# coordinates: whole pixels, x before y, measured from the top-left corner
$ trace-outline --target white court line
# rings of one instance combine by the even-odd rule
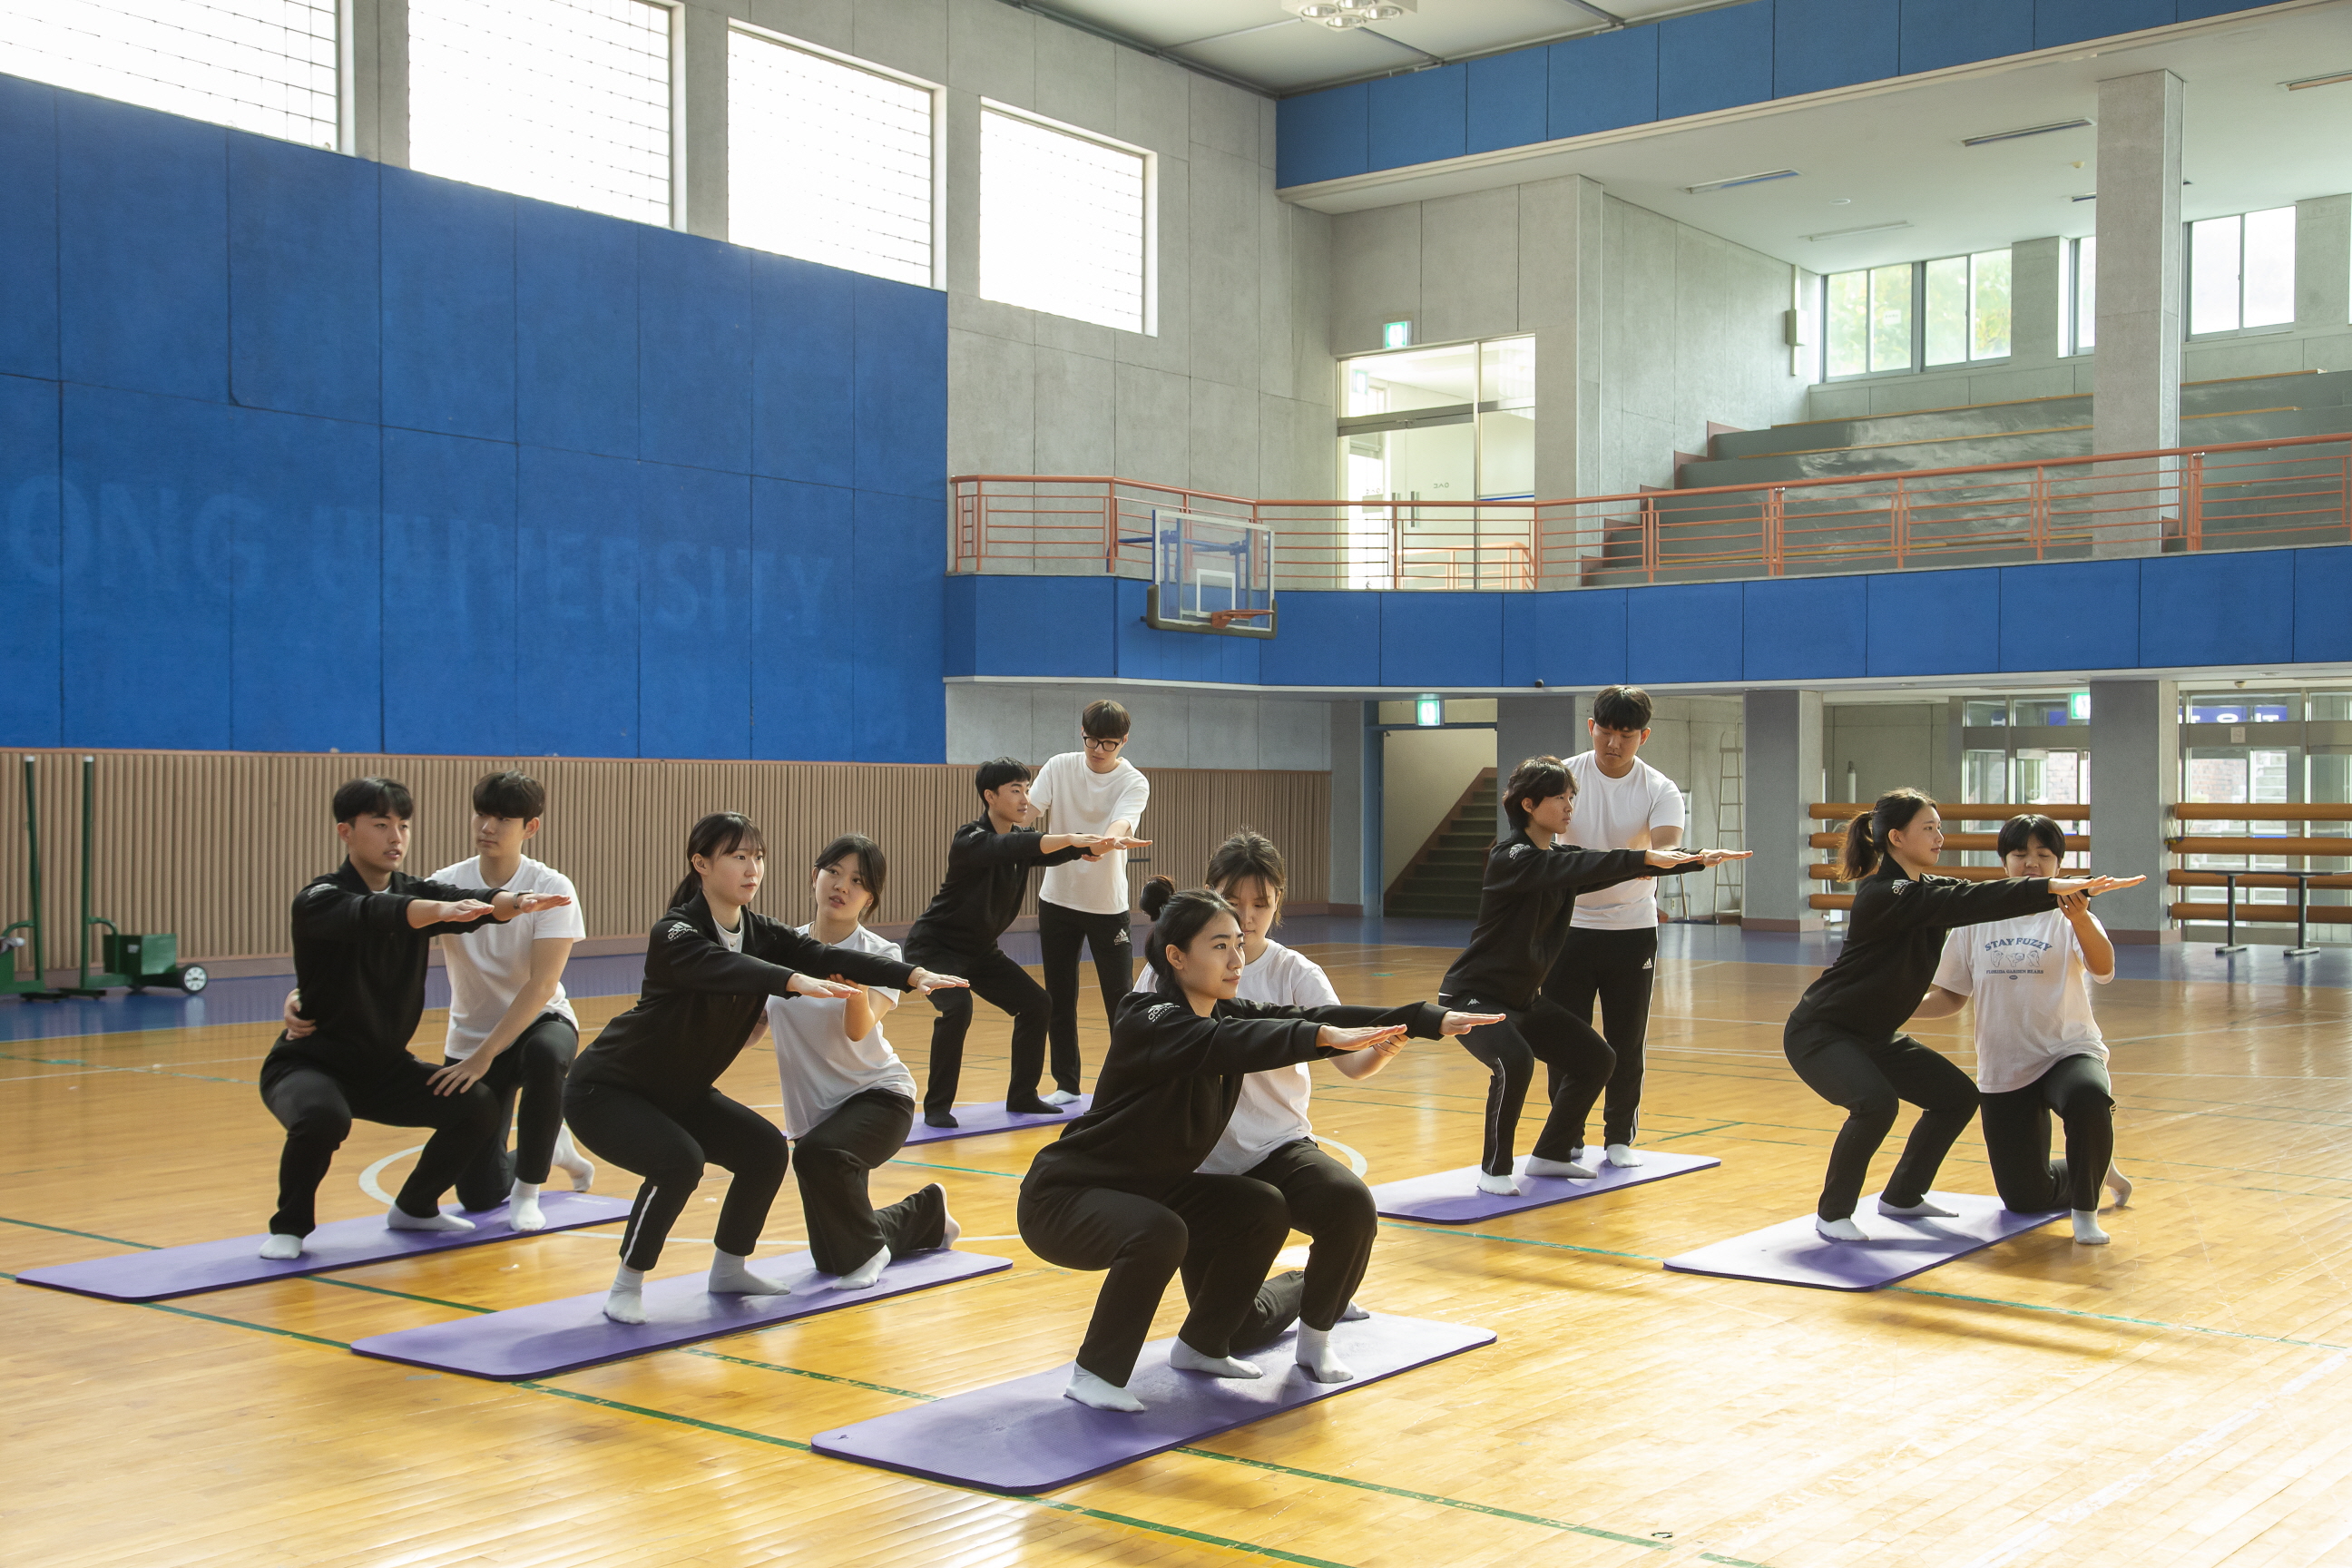
[[[424,1145],[417,1145],[386,1156],[367,1166],[359,1175],[359,1184],[363,1193],[379,1202],[390,1206],[395,1200],[383,1189],[378,1179],[382,1172],[395,1162],[421,1152]]]
[[[1317,1134],[1314,1140],[1318,1144],[1344,1155],[1352,1172],[1360,1177],[1368,1172],[1368,1164],[1363,1155],[1353,1148],[1328,1136]]]
[[[2159,1470],[2178,1462],[2200,1457],[2273,1407],[2352,1360],[2352,1352],[2338,1352],[2271,1395],[2231,1415],[2184,1442],[2137,1470],[2113,1482],[1971,1561],[1965,1568],[1999,1568],[2048,1540],[2060,1530],[2082,1521],[2148,1485]]]

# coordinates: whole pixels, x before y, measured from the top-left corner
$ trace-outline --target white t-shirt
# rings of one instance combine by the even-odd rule
[[[1578,790],[1564,842],[1591,850],[1633,848],[1636,837],[1652,829],[1685,826],[1685,814],[1681,793],[1671,779],[1636,756],[1626,777],[1612,780],[1603,773],[1590,750],[1566,761]],[[1571,926],[1578,929],[1639,930],[1657,924],[1654,879],[1643,877],[1578,896]]]
[[[564,875],[529,857],[522,857],[517,873],[503,888],[514,893],[555,893],[573,897],[573,903],[520,916],[502,923],[487,916],[462,936],[452,934],[439,938],[452,993],[445,1050],[446,1059],[467,1059],[482,1044],[530,979],[533,942],[541,940],[583,939],[584,921],[573,884]],[[431,879],[459,887],[486,887],[477,857],[435,871]],[[562,1016],[577,1026],[577,1017],[560,982],[542,1013]]]
[[[916,1100],[916,1082],[886,1037],[879,1018],[864,1039],[849,1040],[845,1027],[846,1000],[796,996],[769,999],[768,1015],[778,1062],[786,1133],[795,1140],[807,1134],[851,1096],[880,1088]],[[861,926],[837,946],[902,962],[900,947]],[[901,993],[878,985],[868,990],[896,1005]]]
[[[719,942],[729,952],[740,954],[742,950],[744,932],[741,914],[739,910],[737,926],[731,930],[714,924]]]
[[[1309,1064],[1300,1063],[1246,1076],[1233,1115],[1214,1149],[1198,1168],[1202,1174],[1237,1174],[1246,1173],[1279,1147],[1313,1135],[1307,1111],[1312,1083]],[[1244,967],[1237,987],[1236,999],[1276,1005],[1305,1006],[1338,1005],[1340,1001],[1323,970],[1312,961],[1269,939],[1261,956]],[[1156,988],[1157,976],[1148,966],[1134,989],[1147,991]]]
[[[1974,1000],[1978,1087],[1987,1094],[2027,1088],[2063,1057],[2088,1055],[2105,1061],[2109,1055],[2093,1014],[2088,980],[2107,984],[2114,975],[2092,975],[2073,927],[2062,911],[2053,911],[1954,929],[1948,933],[1933,984]]]
[[[1055,754],[1042,765],[1031,785],[1028,798],[1042,811],[1051,809],[1050,834],[1102,834],[1115,820],[1139,825],[1150,791],[1144,774],[1122,759],[1106,774],[1092,772],[1082,752]],[[1046,867],[1040,886],[1040,899],[1068,909],[1100,914],[1122,914],[1130,910],[1126,874],[1126,851],[1109,853],[1092,864],[1076,861]]]

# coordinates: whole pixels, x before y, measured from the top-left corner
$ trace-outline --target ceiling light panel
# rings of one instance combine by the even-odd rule
[[[1989,133],[1962,139],[1961,146],[1975,147],[2056,132],[2093,127],[2094,121],[2088,119],[2078,119]]]
[[[1684,187],[1685,193],[1694,195],[1706,193],[1798,176],[1801,172],[1794,169],[1781,169],[1774,171],[1736,176],[1710,182],[1706,182]]]

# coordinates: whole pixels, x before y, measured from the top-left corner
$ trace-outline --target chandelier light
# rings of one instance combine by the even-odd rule
[[[1378,22],[1392,21],[1417,9],[1417,0],[1282,0],[1282,9],[1305,20],[1340,32]]]

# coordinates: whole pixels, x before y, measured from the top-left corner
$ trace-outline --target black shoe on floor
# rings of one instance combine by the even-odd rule
[[[1038,1116],[1058,1116],[1064,1114],[1064,1108],[1047,1102],[1034,1095],[1025,1100],[1007,1100],[1005,1108],[1009,1114]]]
[[[926,1125],[935,1128],[951,1129],[960,1127],[960,1122],[950,1112],[925,1110],[923,1119]]]

